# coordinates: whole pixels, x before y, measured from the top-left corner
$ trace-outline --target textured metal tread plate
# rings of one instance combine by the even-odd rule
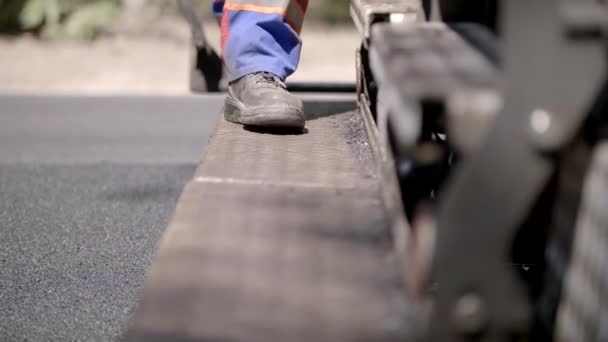
[[[173,220],[162,239],[157,256],[148,274],[141,302],[132,322],[128,340],[232,341],[403,341],[407,324],[402,282],[369,148],[359,113],[350,112],[309,121],[307,134],[298,135],[278,135],[248,132],[239,126],[221,121],[195,177],[182,194]]]
[[[373,73],[380,87],[389,88],[403,98],[443,98],[456,91],[460,92],[497,90],[501,84],[497,69],[477,51],[443,23],[427,23],[414,25],[401,25],[379,24],[372,29],[372,37],[377,37],[371,47],[370,52],[370,60]]]
[[[364,40],[370,38],[370,31],[371,25],[375,23],[380,17],[385,17],[391,14],[405,14],[404,21],[414,21],[418,20],[418,16],[422,16],[422,6],[420,0],[351,0],[350,10],[353,21]]]
[[[369,150],[366,133],[358,113],[349,113],[308,121],[305,134],[278,134],[248,132],[242,128],[222,120],[215,134],[215,138],[210,141],[206,154],[206,160],[198,168],[196,177],[220,178],[281,184],[314,184],[318,187],[355,188],[375,191],[378,186],[372,156]]]

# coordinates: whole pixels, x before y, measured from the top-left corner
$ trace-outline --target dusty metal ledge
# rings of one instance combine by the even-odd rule
[[[210,142],[205,158],[182,195],[173,220],[164,234],[158,253],[148,274],[141,302],[132,322],[128,337],[132,341],[178,340],[187,341],[402,341],[408,328],[407,312],[403,292],[403,283],[380,190],[380,182],[360,112],[348,112],[340,114],[320,117],[307,123],[307,132],[301,135],[253,133],[221,119]]]
[[[378,22],[388,22],[392,21],[400,24],[416,22],[422,19],[424,15],[422,9],[422,5],[420,0],[350,0],[350,13],[353,21],[362,38],[363,43],[367,45],[367,40],[369,40],[371,35],[371,26]]]

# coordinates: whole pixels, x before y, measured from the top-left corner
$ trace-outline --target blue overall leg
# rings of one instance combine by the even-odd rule
[[[270,72],[284,80],[295,71],[299,63],[302,42],[299,35],[308,3],[308,0],[231,0],[221,1],[215,0],[214,5],[214,11],[222,14],[222,48],[224,61],[227,69],[230,81],[234,81],[246,75],[257,72]]]

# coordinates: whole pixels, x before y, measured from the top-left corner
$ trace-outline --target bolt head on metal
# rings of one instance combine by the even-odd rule
[[[532,111],[529,121],[529,130],[533,144],[543,153],[553,153],[558,151],[569,141],[574,137],[579,126],[567,115],[560,115],[554,112],[539,108]]]
[[[551,121],[551,115],[545,110],[541,109],[537,109],[532,112],[530,121],[531,127],[536,134],[542,135],[547,133],[551,127],[552,122]]]
[[[486,318],[484,304],[482,298],[476,294],[466,294],[459,298],[454,307],[453,318],[456,328],[457,326],[458,331],[464,334],[475,334],[480,332],[484,327],[486,322]]]

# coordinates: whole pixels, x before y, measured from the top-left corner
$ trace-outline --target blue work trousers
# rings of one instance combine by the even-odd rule
[[[238,79],[248,74],[256,72],[271,72],[284,80],[295,71],[299,63],[302,42],[299,35],[309,0],[215,0],[213,4],[215,15],[221,15],[222,39],[222,53],[230,81]]]

